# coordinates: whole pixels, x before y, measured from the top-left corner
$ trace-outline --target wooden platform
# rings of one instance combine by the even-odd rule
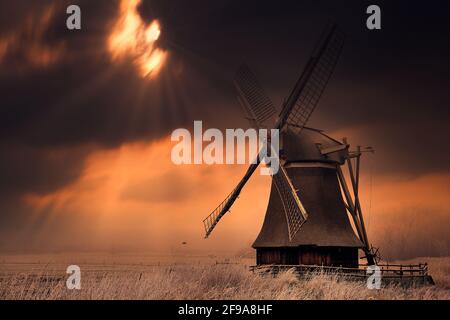
[[[277,276],[279,272],[293,271],[299,278],[316,274],[323,274],[336,275],[346,280],[355,281],[366,281],[370,275],[366,272],[367,265],[361,265],[357,268],[336,267],[312,265],[258,265],[250,267],[250,271],[263,275]],[[391,284],[399,284],[408,286],[413,285],[434,285],[434,282],[432,278],[428,273],[428,266],[425,262],[424,264],[411,265],[389,264],[379,264],[382,278],[382,285]]]

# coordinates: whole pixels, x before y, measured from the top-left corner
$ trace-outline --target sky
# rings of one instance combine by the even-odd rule
[[[450,176],[449,126],[450,78],[449,1],[377,1],[382,13],[382,30],[369,31],[366,27],[368,1],[269,1],[206,0],[34,1],[19,0],[0,3],[0,252],[89,250],[162,252],[176,254],[185,252],[211,254],[224,251],[239,252],[248,250],[262,223],[270,189],[270,178],[255,174],[231,212],[226,216],[210,239],[203,240],[202,219],[228,195],[245,171],[245,166],[175,166],[170,159],[170,133],[177,128],[192,128],[194,120],[203,120],[205,128],[248,128],[248,123],[237,102],[232,80],[237,67],[244,62],[251,67],[275,104],[279,106],[291,90],[325,25],[334,20],[346,34],[346,44],[334,75],[308,125],[322,129],[335,138],[348,137],[350,144],[375,147],[376,153],[363,158],[361,194],[370,239],[388,258],[450,254],[449,180]],[[82,30],[66,29],[66,6],[78,3],[82,13]]]

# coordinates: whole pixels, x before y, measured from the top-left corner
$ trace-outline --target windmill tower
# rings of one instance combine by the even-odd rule
[[[278,116],[272,102],[265,94],[252,72],[244,65],[237,72],[235,83],[239,95],[239,99],[253,126],[257,128],[275,128],[280,130],[280,169],[273,177],[269,202],[262,229],[253,245],[257,252],[257,264],[310,265],[357,267],[359,259],[358,250],[362,249],[369,265],[375,264],[375,255],[368,241],[358,194],[360,159],[362,152],[373,150],[358,148],[354,151],[350,151],[346,140],[339,142],[319,130],[306,127],[307,122],[318,103],[323,92],[333,72],[343,47],[344,37],[335,24],[327,29],[290,94],[285,101]],[[242,179],[228,197],[203,221],[207,238],[221,218],[228,212],[259,164],[258,160],[250,166]],[[343,171],[344,166],[348,167],[351,183],[347,184]],[[351,217],[356,234],[352,228],[349,216]]]

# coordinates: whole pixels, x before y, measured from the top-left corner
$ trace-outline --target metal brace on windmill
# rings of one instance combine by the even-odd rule
[[[262,228],[253,245],[257,252],[257,265],[306,265],[358,267],[359,263],[358,249],[362,249],[368,265],[374,265],[377,261],[376,253],[370,245],[365,228],[359,197],[359,177],[360,159],[362,152],[373,152],[373,149],[357,147],[356,151],[350,151],[346,139],[341,142],[330,137],[320,130],[306,127],[307,122],[315,109],[334,70],[343,47],[345,37],[335,24],[327,29],[296,83],[292,91],[285,101],[277,117],[274,105],[264,92],[253,73],[245,66],[240,67],[235,78],[235,85],[239,95],[239,99],[250,119],[251,124],[257,128],[275,128],[280,130],[280,170],[273,176],[269,202]],[[207,238],[219,221],[229,210],[260,163],[259,157],[249,168],[242,179],[228,197],[203,221]],[[344,165],[348,167],[351,191],[342,170]],[[352,228],[349,216],[351,217],[356,234]],[[355,159],[355,167],[351,162]]]

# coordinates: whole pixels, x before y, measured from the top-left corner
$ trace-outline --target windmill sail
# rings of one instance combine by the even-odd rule
[[[238,70],[234,82],[239,95],[241,104],[242,104],[246,112],[260,129],[268,120],[272,119],[276,112],[275,108],[272,102],[268,97],[258,82],[255,76],[248,66],[242,65]]]
[[[282,128],[287,125],[294,129],[298,134],[306,124],[319,101],[330,78],[334,70],[343,47],[344,41],[344,36],[338,29],[336,25],[332,25],[321,43],[316,49],[306,66],[284,106],[280,116],[280,123],[279,127]]]
[[[245,111],[250,117],[251,124],[258,128],[264,127],[265,123],[275,115],[276,111],[271,101],[267,96],[252,72],[246,65],[242,65],[237,72],[235,79],[235,85],[239,95],[240,101],[243,106]],[[204,219],[203,222],[205,229],[205,239],[209,236],[219,221],[229,210],[238,197],[243,188],[258,166],[260,162],[260,157],[258,154],[258,158],[251,164],[243,178],[236,187],[219,206]]]
[[[273,180],[277,189],[279,195],[282,201],[287,223],[289,236],[289,239],[291,242],[295,235],[303,224],[307,219],[308,215],[305,209],[298,196],[297,192],[294,187],[284,167],[280,163],[280,168],[277,174],[273,175]]]
[[[254,172],[257,168],[260,162],[260,158],[259,155],[255,163],[250,165],[246,173],[239,183],[236,187],[218,207],[209,215],[202,221],[204,225],[206,234],[205,233],[205,238],[207,238],[213,230],[222,217],[229,211],[231,207],[238,197],[243,188]]]

